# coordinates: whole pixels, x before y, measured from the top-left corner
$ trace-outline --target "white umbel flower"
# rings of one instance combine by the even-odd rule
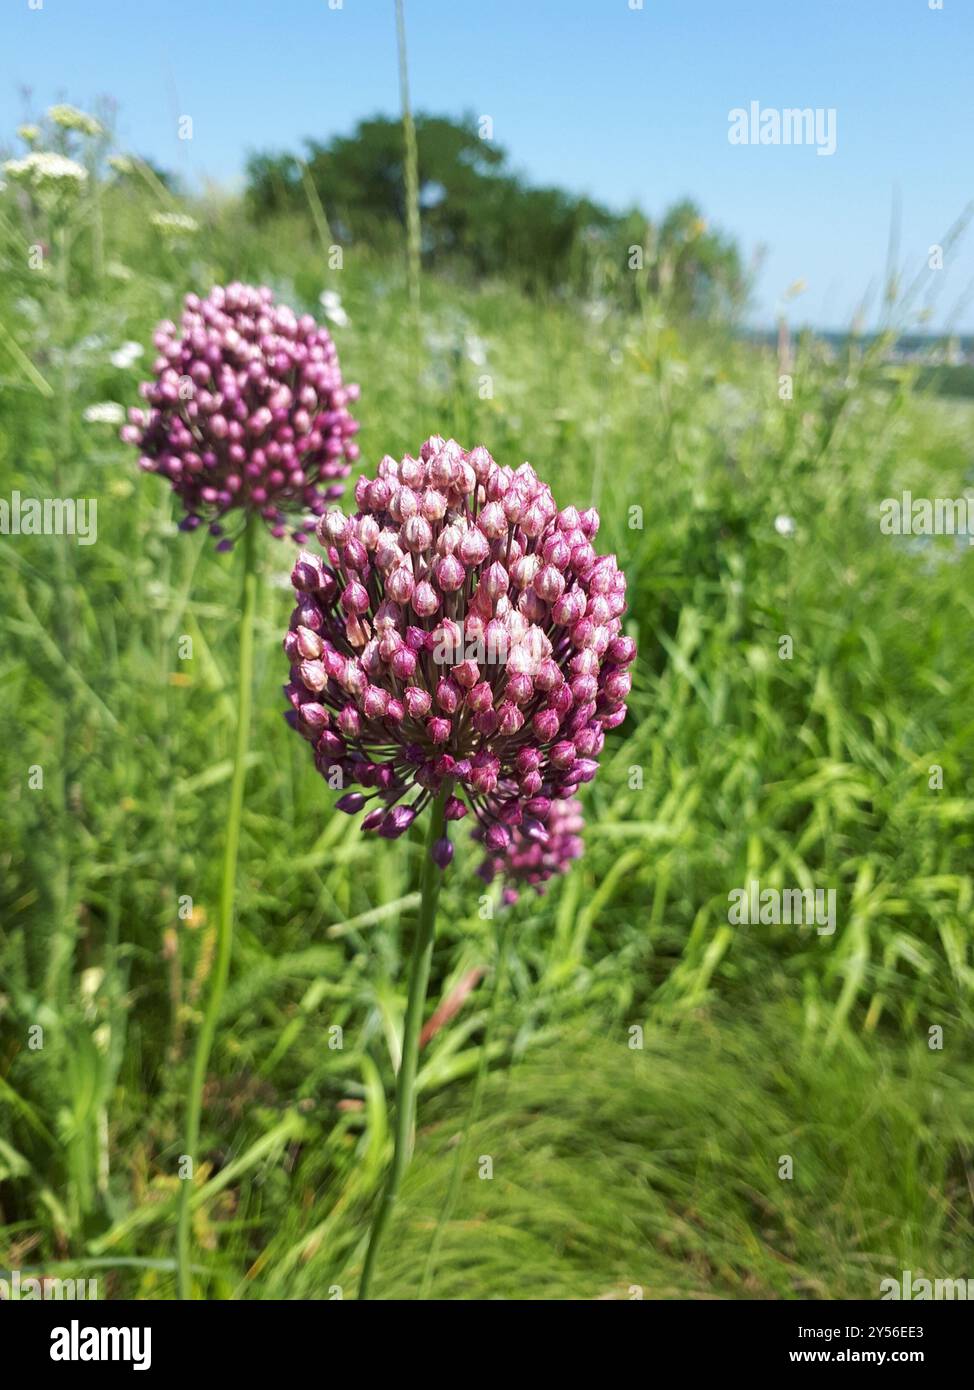
[[[774,527],[777,534],[783,537],[789,537],[794,534],[796,527],[794,519],[786,514],[779,514],[774,521]]]
[[[117,368],[126,369],[131,368],[143,354],[144,350],[140,343],[130,340],[125,342],[109,356],[111,364]]]
[[[47,112],[48,119],[54,124],[65,130],[72,130],[93,137],[100,135],[103,130],[101,123],[94,117],[69,104],[58,104],[49,108]]]
[[[21,159],[7,160],[2,169],[12,180],[24,183],[36,189],[56,187],[82,187],[87,183],[88,174],[85,168],[70,158],[53,152],[34,152]]]

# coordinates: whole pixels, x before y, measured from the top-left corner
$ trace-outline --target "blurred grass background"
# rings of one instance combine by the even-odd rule
[[[659,285],[611,293],[628,271],[595,261],[587,293],[526,292],[502,279],[424,279],[420,345],[412,333],[402,257],[357,249],[331,271],[316,219],[291,215],[254,225],[241,202],[216,197],[186,205],[147,173],[41,209],[0,193],[0,460],[4,496],[97,498],[99,539],[0,538],[0,678],[6,735],[0,746],[0,1266],[100,1277],[105,1296],[171,1297],[176,1177],[189,1055],[209,971],[232,731],[239,556],[218,556],[204,537],[177,534],[171,497],[85,408],[107,400],[131,405],[153,352],[122,368],[110,356],[179,311],[182,293],[236,277],[268,284],[297,310],[319,313],[322,289],[339,291],[348,324],[333,327],[346,378],[360,382],[363,468],[443,432],[515,466],[528,458],[564,504],[601,508],[600,542],[626,569],[639,662],[628,722],[608,741],[599,778],[586,791],[586,856],[545,895],[484,917],[474,849],[461,846],[444,890],[432,988],[434,1003],[478,979],[422,1052],[418,1147],[376,1281],[379,1297],[876,1297],[887,1274],[968,1275],[974,1189],[971,919],[974,560],[966,541],[882,536],[878,504],[886,496],[958,497],[974,483],[971,406],[919,388],[919,367],[888,362],[885,340],[794,344],[793,399],[781,401],[776,354],[738,340],[720,319],[690,319]],[[258,668],[232,977],[205,1093],[204,1153],[194,1198],[201,1287],[209,1297],[351,1297],[389,1145],[389,1114],[420,846],[376,844],[342,815],[281,717],[291,550],[262,536]],[[754,877],[764,886],[836,889],[837,931],[727,924],[728,893]],[[199,230],[174,236],[151,217],[180,207]],[[503,976],[484,1054],[488,1007],[499,968]]]

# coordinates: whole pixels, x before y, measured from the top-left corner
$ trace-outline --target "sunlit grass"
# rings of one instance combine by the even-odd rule
[[[150,227],[148,194],[105,197],[103,272],[80,214],[66,277],[26,269],[12,208],[5,205],[0,320],[54,398],[0,345],[0,449],[6,493],[97,497],[98,543],[0,538],[0,686],[3,702],[0,916],[0,1263],[22,1268],[95,1258],[110,1293],[169,1294],[185,1078],[213,954],[223,809],[230,772],[238,584],[233,557],[199,559],[203,538],[176,536],[164,488],[139,474],[112,429],[83,422],[86,404],[134,401],[140,366],[112,367],[110,351],[177,312],[182,291],[235,276],[266,281],[301,310],[337,278],[351,325],[335,332],[346,378],[362,382],[363,460],[412,449],[433,430],[488,445],[501,462],[533,461],[563,497],[600,506],[603,544],[627,571],[639,658],[629,721],[610,739],[587,803],[587,856],[545,896],[514,908],[482,1114],[464,1143],[458,1204],[444,1224],[433,1294],[454,1297],[645,1297],[870,1297],[900,1267],[961,1276],[971,1231],[971,884],[974,700],[972,552],[945,539],[921,547],[879,534],[879,501],[889,495],[959,496],[972,480],[970,412],[921,395],[869,352],[830,364],[812,343],[799,347],[793,401],[778,400],[776,361],[717,330],[678,326],[653,302],[638,317],[522,298],[499,283],[471,291],[430,279],[423,284],[424,359],[413,370],[403,267],[349,248],[342,278],[326,274],[317,242],[297,224],[255,233],[234,207],[193,209],[202,231],[180,252]],[[376,848],[338,815],[281,716],[288,548],[262,536],[254,724],[244,815],[235,959],[205,1095],[204,1153],[194,1214],[210,1296],[351,1296],[389,1144],[387,1107],[404,1001],[403,961],[415,917],[419,845]],[[432,986],[437,998],[477,965],[489,974],[421,1055],[422,1133],[376,1292],[415,1296],[448,1189],[479,1055],[498,921],[481,918],[475,854],[462,849],[446,883]],[[756,876],[766,885],[835,888],[837,932],[728,925],[727,894]],[[778,1179],[779,1155],[794,1155],[794,1180]],[[481,339],[486,361],[471,360],[467,335]],[[494,1178],[477,1177],[479,1156],[493,1157]],[[929,1028],[943,1028],[943,1051],[928,1048]]]

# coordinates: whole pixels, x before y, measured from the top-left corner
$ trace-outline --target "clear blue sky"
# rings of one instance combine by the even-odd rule
[[[642,11],[629,9],[634,0],[405,0],[414,108],[493,116],[496,138],[528,177],[586,192],[616,208],[637,201],[653,215],[687,194],[749,251],[767,246],[753,319],[768,323],[783,289],[801,277],[809,287],[791,308],[791,318],[825,327],[846,326],[863,293],[882,280],[894,198],[900,200],[900,262],[917,268],[974,195],[974,5],[971,0],[945,0],[939,12],[925,0],[644,0]],[[237,180],[251,148],[296,148],[303,135],[324,139],[377,112],[396,114],[398,98],[393,0],[303,0],[45,0],[37,11],[25,0],[4,0],[0,17],[0,139],[23,117],[20,86],[29,86],[36,109],[61,97],[84,107],[105,93],[118,100],[121,141],[191,179]],[[837,150],[830,158],[802,146],[735,146],[728,142],[728,112],[755,100],[763,107],[836,108]],[[974,298],[954,317],[974,286],[974,229],[938,276],[935,323],[974,331]],[[193,142],[177,140],[177,117],[193,116]]]

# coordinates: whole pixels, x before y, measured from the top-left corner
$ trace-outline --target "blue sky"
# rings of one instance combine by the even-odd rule
[[[681,196],[695,197],[708,219],[735,235],[747,253],[766,247],[753,319],[769,323],[785,288],[801,278],[809,286],[788,310],[793,322],[845,327],[864,295],[882,283],[894,201],[900,206],[900,263],[917,270],[973,197],[974,7],[970,0],[943,0],[943,10],[930,10],[930,0],[642,0],[536,0],[405,0],[413,107],[439,113],[489,115],[515,166],[535,181],[560,184],[618,207],[637,202],[654,215]],[[393,0],[321,0],[40,0],[4,0],[0,24],[0,139],[24,116],[20,87],[29,86],[36,109],[61,97],[84,107],[104,93],[118,100],[121,142],[191,179],[238,180],[248,149],[295,148],[306,134],[324,140],[365,116],[399,109]],[[837,149],[827,158],[805,145],[730,145],[727,113],[756,101],[764,108],[835,108]],[[933,326],[974,331],[974,229],[931,281],[936,292]],[[193,116],[193,141],[177,140],[178,116]]]

